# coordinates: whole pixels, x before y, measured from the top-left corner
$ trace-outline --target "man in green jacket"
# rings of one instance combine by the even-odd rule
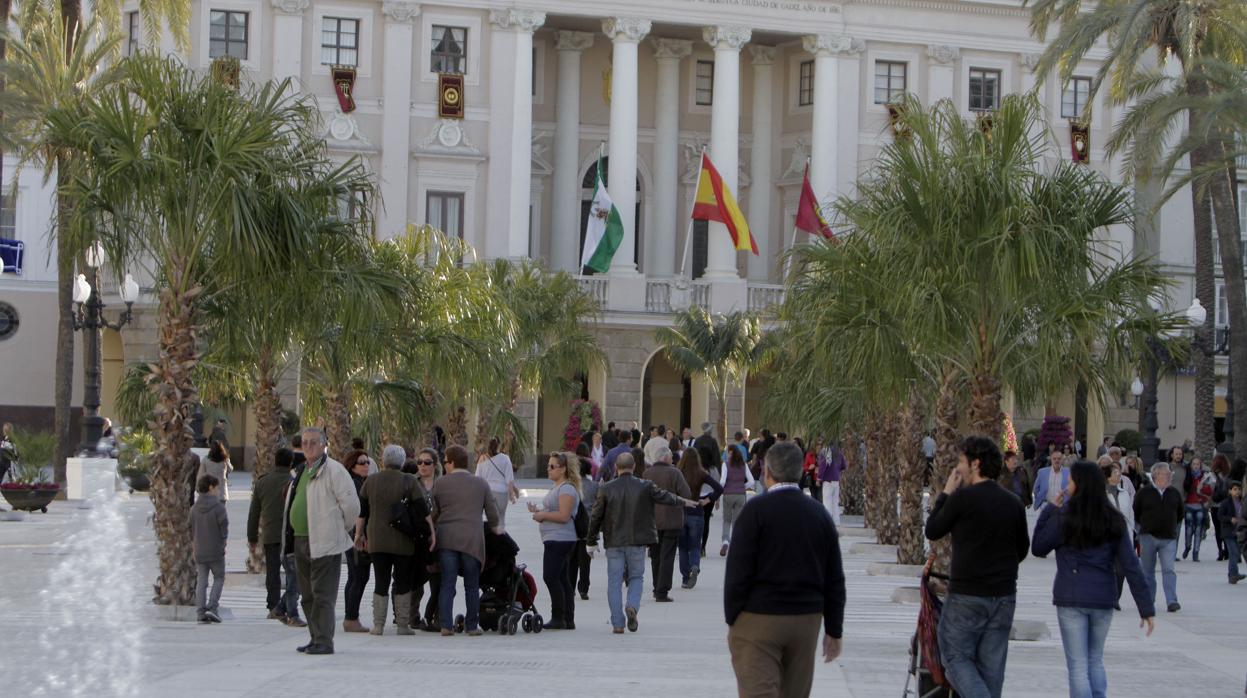
[[[287,593],[282,597],[281,574],[285,556],[282,555],[283,509],[291,478],[290,469],[293,463],[293,451],[282,447],[275,455],[274,469],[258,478],[253,484],[247,529],[247,536],[250,549],[254,554],[257,545],[262,545],[265,562],[268,617],[295,627],[306,627],[299,618],[298,605],[298,587],[292,563],[287,570]]]

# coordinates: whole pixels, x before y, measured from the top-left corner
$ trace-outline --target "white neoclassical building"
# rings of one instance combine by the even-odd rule
[[[694,424],[713,415],[706,385],[684,379],[657,353],[652,330],[669,321],[671,308],[693,303],[715,311],[764,310],[780,298],[781,254],[805,235],[791,233],[806,161],[814,187],[824,204],[851,189],[890,135],[887,104],[908,92],[927,103],[949,98],[968,116],[993,109],[1005,94],[1037,90],[1051,121],[1055,155],[1070,156],[1070,120],[1083,112],[1096,63],[1081,64],[1070,84],[1037,83],[1034,70],[1042,45],[1028,34],[1029,13],[1019,0],[568,0],[422,2],[359,0],[194,0],[187,63],[205,68],[216,55],[236,56],[249,79],[290,78],[321,105],[330,149],[342,156],[361,155],[379,177],[382,202],[374,201],[379,236],[393,236],[410,223],[428,223],[460,236],[486,257],[532,257],[556,269],[579,272],[580,248],[600,152],[610,193],[621,211],[626,235],[608,273],[582,279],[605,308],[600,334],[612,360],[608,373],[587,377],[585,390],[614,422]],[[26,243],[25,269],[0,278],[0,299],[14,307],[21,323],[11,338],[0,341],[0,409],[43,415],[50,407],[54,294],[44,241],[53,199],[37,173],[26,171],[0,213],[0,237]],[[1178,282],[1170,305],[1185,308],[1193,296],[1189,197],[1178,196],[1153,226],[1108,232],[1103,245],[1117,254],[1154,254]],[[759,256],[737,253],[720,223],[688,225],[701,151],[706,150],[740,202],[758,243]],[[150,322],[105,337],[105,415],[120,365],[151,353]],[[1190,378],[1167,379],[1159,391],[1163,442],[1192,436]],[[1129,395],[1101,410],[1071,396],[1062,410],[1077,419],[1080,436],[1134,425]],[[1118,163],[1107,161],[1103,147],[1120,112],[1098,99],[1091,109],[1089,166],[1115,177]],[[542,447],[557,444],[567,416],[564,403],[534,398],[525,408]],[[732,424],[758,428],[757,402],[764,385],[739,386],[730,407]],[[126,46],[175,50],[169,38],[144,36],[133,1],[124,14]],[[462,76],[458,118],[440,118],[439,74]],[[354,69],[353,110],[344,113],[334,84],[335,66]],[[13,169],[6,157],[6,194]]]

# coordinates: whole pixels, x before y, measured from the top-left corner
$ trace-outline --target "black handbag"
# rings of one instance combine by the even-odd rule
[[[590,519],[588,511],[583,502],[580,500],[574,519],[575,532],[578,540],[582,540],[587,539],[590,525]]]
[[[414,540],[418,544],[423,543],[426,547],[431,533],[427,524],[428,508],[424,498],[414,491],[414,477],[405,474],[404,479],[405,490],[403,498],[391,505],[390,520],[390,526],[400,533]]]

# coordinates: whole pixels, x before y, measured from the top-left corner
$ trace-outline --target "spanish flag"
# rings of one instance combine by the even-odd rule
[[[809,168],[807,164],[801,190],[795,222],[795,227],[812,235],[817,234],[829,240],[834,240],[835,236],[821,211],[809,179]]]
[[[701,171],[700,170],[692,214],[692,220],[716,221],[724,224],[730,233],[736,250],[750,251],[755,255],[759,254],[747,223],[737,203],[729,189],[725,186],[719,173],[715,168],[707,155],[703,151]]]

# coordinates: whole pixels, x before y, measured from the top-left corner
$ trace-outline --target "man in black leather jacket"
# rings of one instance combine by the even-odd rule
[[[622,634],[625,626],[634,633],[638,627],[637,616],[644,584],[646,549],[657,541],[654,513],[654,504],[698,506],[696,501],[682,498],[659,487],[651,481],[634,477],[635,461],[630,453],[622,453],[615,460],[617,477],[599,488],[592,512],[587,542],[590,556],[597,547],[599,534],[603,535],[608,565],[607,595],[614,634]],[[622,587],[626,577],[628,585],[628,604],[623,606]]]

